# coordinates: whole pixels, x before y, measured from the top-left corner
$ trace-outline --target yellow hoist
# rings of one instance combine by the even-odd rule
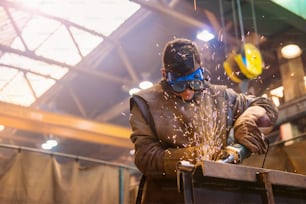
[[[226,73],[233,82],[239,83],[244,80],[252,79],[255,78],[261,74],[264,66],[260,51],[257,48],[257,47],[250,43],[245,43],[242,47],[242,51],[239,53],[233,52],[229,54],[228,58],[224,61],[223,65]]]

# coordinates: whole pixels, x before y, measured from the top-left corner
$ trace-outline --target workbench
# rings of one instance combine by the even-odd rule
[[[252,167],[234,164],[221,163],[213,161],[203,161],[195,165],[185,162],[180,162],[177,167],[178,185],[178,190],[184,194],[185,204],[192,204],[205,203],[230,204],[246,203],[250,204],[269,203],[267,204],[281,203],[283,204],[288,203],[306,203],[306,176],[301,174],[261,168]]]

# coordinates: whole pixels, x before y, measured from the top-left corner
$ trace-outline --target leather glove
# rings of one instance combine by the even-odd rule
[[[260,119],[268,119],[268,117],[266,118],[266,111],[263,107],[259,106],[252,106],[248,108],[238,117],[238,118],[234,125],[234,136],[237,142],[243,145],[251,151],[251,152],[256,153],[262,154],[266,152],[268,147],[264,141],[263,135],[258,126],[258,121],[259,123]]]
[[[196,161],[200,159],[201,152],[200,147],[196,146],[195,147],[179,148],[170,148],[166,150],[165,149],[164,160],[164,168],[166,175],[169,175],[176,176],[176,171],[177,163],[180,161],[184,161],[182,160],[188,161],[194,164],[196,163]]]
[[[262,154],[266,152],[268,147],[264,141],[263,136],[257,125],[255,121],[251,119],[245,119],[240,122],[234,126],[234,135],[237,142],[243,145],[251,151],[251,152],[256,153]]]

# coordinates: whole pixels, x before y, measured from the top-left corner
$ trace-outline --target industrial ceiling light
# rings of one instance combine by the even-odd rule
[[[54,139],[48,139],[46,142],[41,145],[42,148],[46,150],[49,150],[58,145],[58,142]]]
[[[133,88],[129,90],[129,95],[131,95],[131,96],[135,93],[139,92],[141,90],[138,88]]]
[[[301,49],[298,45],[294,44],[289,44],[287,45],[283,47],[282,46],[281,52],[282,56],[287,59],[292,59],[297,57],[301,55],[302,54],[302,50]]]
[[[153,83],[149,81],[143,81],[139,83],[139,87],[142,89],[146,89],[152,87],[153,85]]]
[[[211,40],[215,37],[213,34],[206,30],[203,30],[203,31],[197,34],[197,39],[201,40],[205,42],[207,42]]]
[[[140,82],[138,86],[140,87],[138,88],[131,88],[129,91],[129,95],[133,95],[133,94],[138,92],[142,89],[146,89],[152,87],[153,85],[154,84],[150,81],[145,81],[147,80]]]

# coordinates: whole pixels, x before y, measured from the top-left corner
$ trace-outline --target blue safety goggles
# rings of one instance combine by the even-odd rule
[[[173,90],[175,92],[180,93],[184,91],[188,88],[189,88],[195,91],[199,91],[204,89],[204,76],[203,69],[200,67],[195,71],[187,75],[183,76],[177,76],[173,73],[169,72],[167,74],[167,81]]]

